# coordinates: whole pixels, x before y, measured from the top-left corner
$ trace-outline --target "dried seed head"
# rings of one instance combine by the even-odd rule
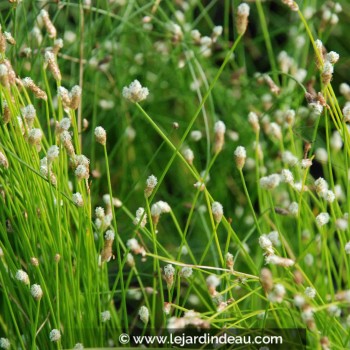
[[[221,121],[217,121],[214,126],[215,134],[215,139],[214,152],[217,153],[221,151],[225,142],[224,137],[226,131],[226,127],[224,123]]]
[[[70,108],[74,110],[75,110],[79,107],[81,99],[81,95],[82,91],[80,87],[80,86],[77,85],[72,88],[70,93],[69,94],[71,102],[70,104]]]
[[[215,296],[217,293],[216,289],[220,284],[220,280],[217,276],[212,274],[207,277],[206,281],[209,291],[210,295]]]
[[[269,75],[265,74],[264,73],[263,78],[264,82],[268,85],[270,90],[273,94],[278,95],[280,93],[280,89],[272,79]]]
[[[304,278],[302,274],[299,270],[295,270],[293,273],[294,277],[294,280],[297,285],[301,285],[304,281]]]
[[[52,38],[56,38],[57,32],[56,28],[55,27],[51,21],[49,17],[49,15],[47,11],[43,9],[40,13],[38,17],[38,21],[39,23],[43,23],[47,31],[49,37]]]
[[[297,11],[299,10],[299,6],[298,5],[295,1],[291,0],[282,0],[282,4],[283,3],[289,7],[292,11]]]
[[[132,102],[135,103],[141,102],[141,101],[146,99],[149,93],[149,91],[147,88],[143,87],[142,86],[138,80],[134,80],[129,86],[130,87],[124,87],[122,92],[123,96],[123,97]]]
[[[260,273],[260,281],[264,290],[266,293],[270,292],[273,288],[274,285],[271,271],[267,268],[262,268],[261,272]]]
[[[37,267],[39,266],[39,261],[36,257],[32,257],[31,256],[30,261],[32,265],[32,266]]]
[[[0,27],[0,54],[5,54],[6,48],[6,38],[2,32],[1,29],[1,25]]]
[[[37,284],[33,284],[31,287],[31,294],[35,300],[39,301],[42,297],[43,296],[43,292],[41,286]]]
[[[250,112],[248,115],[248,120],[253,129],[254,132],[257,133],[260,131],[259,119],[257,114],[254,112]]]
[[[97,142],[104,146],[106,143],[106,132],[104,128],[100,126],[96,127],[94,132],[95,136]]]
[[[64,44],[63,45],[63,41],[60,37],[59,39],[55,39],[54,44],[52,51],[55,54],[53,55],[57,55],[60,50],[62,49]]]
[[[288,267],[293,266],[295,262],[293,260],[286,258],[280,257],[276,255],[267,255],[265,258],[265,260],[266,264],[279,265],[277,266]]]
[[[75,163],[75,156],[76,158],[74,147],[72,143],[72,139],[71,134],[67,131],[63,131],[60,136],[60,139],[69,156],[70,156],[73,162],[74,165]]]
[[[5,167],[3,168],[8,169],[9,165],[8,161],[5,155],[5,154],[0,151],[0,166]]]
[[[105,238],[104,245],[103,249],[101,253],[101,262],[109,262],[113,255],[112,251],[112,247],[115,236],[115,234],[113,230],[108,230],[105,234]]]
[[[71,104],[71,98],[68,90],[62,86],[59,86],[57,92],[58,95],[61,99],[62,103],[65,108],[69,108],[69,107]]]
[[[47,100],[47,96],[46,92],[40,89],[34,82],[30,77],[24,77],[26,78],[22,79],[23,86],[27,88],[33,92],[35,96],[36,97],[40,99]]]
[[[250,9],[249,5],[245,3],[241,3],[238,7],[237,10],[236,19],[236,23],[237,31],[239,35],[243,35],[246,31],[248,24],[248,19],[250,11]]]
[[[48,67],[51,72],[53,76],[56,81],[61,81],[62,79],[61,73],[57,63],[55,55],[50,51],[46,51],[45,54],[45,59],[44,68]]]
[[[228,252],[227,252],[225,256],[226,264],[227,267],[232,271],[233,271],[234,262],[234,258],[232,254]]]
[[[1,85],[5,87],[5,88],[9,88],[10,84],[9,79],[9,72],[7,66],[4,64],[0,64],[0,81]]]

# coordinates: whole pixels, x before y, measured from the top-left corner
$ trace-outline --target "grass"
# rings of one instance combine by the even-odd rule
[[[346,104],[350,100],[348,71],[350,53],[346,43],[350,8],[344,0],[338,4],[304,0],[297,12],[281,2],[251,2],[247,31],[237,29],[239,1],[97,1],[61,2],[31,1],[1,3],[0,82],[0,349],[61,349],[103,347],[121,347],[119,336],[122,332],[153,334],[184,321],[219,331],[225,328],[307,328],[308,349],[345,349],[350,346],[349,175],[350,137]],[[122,91],[137,79],[149,92],[131,102]],[[95,130],[98,125],[106,130],[106,141],[96,139]],[[323,47],[340,55],[339,63],[321,49],[321,41]],[[8,38],[4,49],[5,32],[10,32],[17,43]],[[158,179],[145,190],[152,174]]]

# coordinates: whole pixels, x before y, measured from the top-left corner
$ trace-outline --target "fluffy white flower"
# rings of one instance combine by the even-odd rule
[[[327,224],[329,222],[330,218],[329,214],[326,212],[322,213],[320,213],[316,218],[316,222],[318,226],[323,226]]]
[[[54,329],[50,332],[49,337],[50,341],[53,342],[58,342],[61,338],[61,334],[59,330],[58,329]]]
[[[148,88],[142,86],[138,80],[134,80],[129,86],[130,87],[124,87],[122,93],[124,98],[125,98],[134,103],[136,103],[141,102],[141,101],[146,99],[149,94],[149,92]]]

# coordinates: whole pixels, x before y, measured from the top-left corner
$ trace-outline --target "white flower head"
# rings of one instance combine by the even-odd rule
[[[31,287],[31,295],[32,295],[34,299],[39,300],[42,298],[43,294],[43,292],[41,286],[37,284],[33,284]]]
[[[294,305],[298,307],[298,308],[302,308],[305,304],[305,298],[303,296],[299,295],[295,295],[294,298]]]
[[[0,348],[2,349],[6,349],[4,350],[10,349],[10,345],[11,347],[10,341],[6,338],[1,337],[0,340]]]
[[[194,156],[194,155],[193,151],[189,148],[185,148],[182,153],[186,161],[191,165],[193,164]]]
[[[262,234],[259,238],[259,244],[262,249],[267,251],[273,253],[273,245],[271,241],[266,234]]]
[[[307,168],[311,167],[312,163],[312,160],[308,158],[304,159],[302,159],[301,162],[301,166],[303,169],[307,169]]]
[[[30,282],[28,274],[24,271],[22,270],[18,270],[16,273],[15,278],[19,281],[25,284],[25,285],[29,285]]]
[[[281,173],[281,181],[289,184],[293,184],[294,182],[294,177],[292,172],[288,169],[283,169]]]
[[[347,255],[348,253],[350,256],[350,241],[346,243],[344,248]]]
[[[47,158],[48,162],[51,162],[58,158],[59,154],[59,147],[55,145],[54,145],[50,147],[47,152]]]
[[[49,338],[51,342],[58,342],[61,338],[61,334],[59,330],[57,329],[53,329],[49,334]]]
[[[106,143],[106,137],[107,139],[106,131],[103,127],[99,126],[97,127],[96,127],[94,132],[96,140],[96,141],[102,145],[105,145]]]
[[[245,3],[241,3],[238,7],[237,9],[237,13],[240,15],[245,16],[249,16],[250,10],[250,9],[249,5]]]
[[[220,280],[217,276],[212,274],[213,275],[209,275],[206,280],[207,286],[210,287],[215,288],[219,286],[220,284]]]
[[[341,313],[341,309],[336,305],[330,305],[327,310],[330,316],[335,317],[340,317]]]
[[[193,130],[192,132],[191,130],[190,136],[192,140],[196,142],[200,140],[202,137],[202,132],[199,130]]]
[[[173,277],[175,273],[175,268],[170,264],[169,264],[164,267],[164,275],[169,278],[169,277]]]
[[[271,231],[267,236],[267,238],[271,241],[274,246],[276,246],[276,247],[281,245],[281,243],[279,239],[279,235],[278,231]]]
[[[72,195],[72,199],[75,205],[79,207],[82,207],[84,204],[83,198],[81,194],[82,193],[77,192]]]
[[[326,56],[326,60],[329,62],[333,65],[338,62],[340,56],[339,55],[339,54],[333,51],[330,51]]]
[[[186,267],[186,266],[182,268],[180,274],[182,277],[186,278],[190,278],[192,275],[193,271],[191,267]]]
[[[218,224],[220,222],[223,216],[223,206],[218,202],[213,202],[212,205],[212,213],[215,220]]]
[[[101,320],[102,322],[106,322],[110,320],[111,319],[111,315],[110,311],[106,310],[106,311],[101,312]]]
[[[316,222],[318,226],[323,226],[327,224],[329,222],[330,218],[329,214],[326,212],[322,212],[324,213],[320,213],[316,218]]]
[[[264,189],[271,190],[277,187],[280,183],[281,178],[279,174],[270,174],[272,175],[262,177],[260,180],[260,186]]]
[[[139,207],[136,212],[136,216],[133,222],[135,226],[140,225],[141,228],[145,227],[145,226],[147,223],[147,215],[144,209],[145,208]]]
[[[305,290],[305,292],[304,292],[306,296],[312,299],[315,298],[316,294],[316,290],[315,289],[311,287],[307,287]]]
[[[107,230],[105,234],[105,240],[109,241],[113,241],[115,237],[115,234],[113,230]]]
[[[298,216],[299,206],[297,202],[293,202],[291,203],[290,204],[288,208],[289,213],[294,216]]]
[[[141,101],[146,99],[149,94],[149,92],[148,88],[142,87],[142,86],[138,80],[134,80],[129,86],[130,87],[124,87],[122,93],[124,98],[125,98],[134,103],[136,103],[141,102]]]
[[[238,146],[234,152],[235,159],[236,163],[238,169],[242,169],[244,166],[247,156],[245,147],[241,146]]]
[[[220,121],[220,120],[216,122],[214,126],[215,133],[219,133],[224,134],[226,131],[226,126],[223,121],[222,123],[222,121]]]
[[[138,312],[141,321],[146,324],[148,323],[149,319],[149,311],[147,307],[145,306],[141,306],[140,310],[139,308],[139,314]]]

